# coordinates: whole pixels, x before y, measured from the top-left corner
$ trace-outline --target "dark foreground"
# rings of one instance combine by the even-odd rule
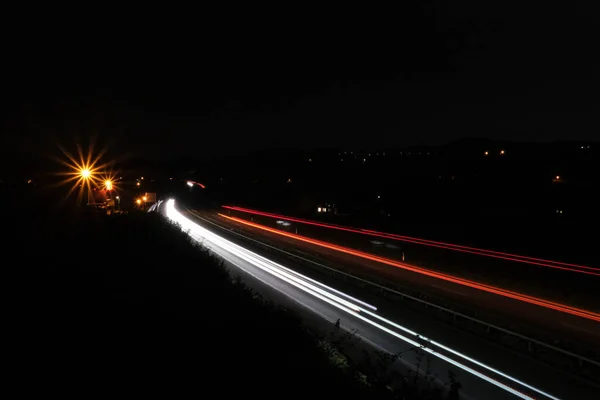
[[[9,274],[8,319],[5,323],[8,333],[10,379],[23,394],[55,393],[68,396],[157,394],[171,396],[183,393],[223,396],[239,395],[268,397],[283,396],[350,396],[354,398],[391,398],[402,395],[412,398],[442,398],[432,392],[416,394],[413,388],[406,387],[393,394],[385,388],[387,380],[381,369],[363,364],[341,369],[333,365],[330,355],[318,345],[318,338],[304,330],[296,317],[261,300],[241,284],[233,281],[217,260],[192,244],[185,235],[156,215],[142,213],[108,217],[85,210],[61,209],[29,199],[3,204],[4,268]],[[367,373],[370,386],[357,382],[357,371]]]

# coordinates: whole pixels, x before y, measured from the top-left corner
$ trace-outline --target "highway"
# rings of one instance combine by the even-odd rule
[[[339,231],[347,232],[374,237],[390,239],[432,247],[495,258],[510,261],[573,272],[579,273],[592,276],[600,276],[600,268],[543,259],[478,248],[407,236],[345,226],[297,218],[285,215],[276,214],[235,206],[222,206],[223,209],[237,211],[248,214],[264,216],[280,220],[297,222],[303,224],[327,228]]]
[[[269,297],[289,308],[297,311],[322,329],[331,329],[333,321],[340,319],[342,329],[356,332],[365,342],[378,349],[394,354],[402,354],[399,368],[416,367],[418,355],[416,348],[427,354],[430,361],[429,369],[438,380],[445,381],[449,370],[454,370],[463,387],[462,398],[474,399],[531,398],[593,398],[598,388],[532,364],[526,357],[510,356],[515,369],[521,371],[519,375],[499,370],[495,365],[504,363],[501,349],[479,350],[466,354],[465,346],[447,345],[447,341],[456,341],[459,336],[455,331],[446,337],[441,329],[435,329],[436,337],[425,336],[400,320],[390,318],[379,306],[376,299],[360,298],[313,278],[298,273],[299,268],[291,262],[277,262],[228,239],[208,222],[199,224],[176,210],[174,203],[171,199],[164,208],[167,216],[177,223],[195,239],[202,243],[227,261],[229,266],[235,266],[259,293],[266,292]],[[468,346],[472,349],[483,349],[486,344],[471,337]],[[480,360],[485,355],[487,359],[496,359],[496,364]],[[525,380],[524,375],[536,381],[534,386],[531,380]],[[536,370],[542,374],[541,380],[539,374],[531,374]]]
[[[446,274],[459,279],[472,281],[467,286],[477,286],[482,289],[481,284],[512,292],[509,296],[516,295],[525,301],[524,296],[536,297],[535,301],[554,302],[562,308],[575,307],[588,312],[592,318],[600,323],[600,303],[597,293],[597,285],[600,280],[600,268],[500,252],[496,251],[428,240],[353,227],[337,225],[236,207],[223,206],[221,214],[232,217],[254,222],[274,229],[281,235],[288,233],[298,233],[306,238],[317,240],[382,257],[397,262],[388,264],[398,268],[419,267],[437,275]],[[510,243],[510,238],[506,237],[506,243]]]
[[[464,284],[465,280],[454,280],[446,274],[434,274],[422,273],[423,269],[404,268],[405,263],[398,264],[394,262],[380,262],[378,257],[363,257],[350,249],[338,251],[337,246],[285,232],[234,217],[203,213],[202,215],[227,227],[242,230],[256,237],[262,238],[283,248],[295,249],[303,254],[314,255],[330,264],[353,273],[367,275],[376,281],[380,280],[389,281],[432,298],[438,298],[449,301],[456,310],[469,310],[489,318],[489,322],[518,326],[520,331],[529,332],[550,342],[558,338],[565,342],[583,348],[597,349],[600,344],[600,325],[597,313],[587,312],[555,303],[541,302],[542,299],[525,296],[511,297],[513,292],[508,292],[508,296],[504,295],[506,291],[497,293],[475,284]]]

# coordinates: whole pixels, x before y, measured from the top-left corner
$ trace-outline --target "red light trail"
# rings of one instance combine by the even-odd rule
[[[319,222],[265,212],[240,207],[230,206],[221,206],[224,208],[237,211],[274,218],[287,220],[305,224],[355,233],[383,238],[391,239],[405,242],[450,250],[506,260],[557,269],[580,273],[589,275],[600,276],[600,268],[586,266],[543,259],[495,251],[430,240],[363,229],[359,229],[350,227]]]
[[[188,180],[188,186],[191,182],[192,186],[194,184],[199,186],[203,189],[207,188],[206,187],[206,186],[198,182],[194,181]]]
[[[581,317],[600,322],[600,314],[523,294],[476,282],[419,267],[366,253],[330,243],[298,235],[275,229],[238,218],[224,215],[219,213],[218,215],[227,219],[276,234],[348,254],[382,263],[413,272],[444,280],[450,282],[521,301]]]

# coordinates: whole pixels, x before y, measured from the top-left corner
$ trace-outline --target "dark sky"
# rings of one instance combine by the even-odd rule
[[[38,15],[5,27],[3,87],[2,154],[4,161],[24,152],[33,157],[53,152],[57,143],[71,145],[76,137],[85,138],[93,133],[115,150],[158,159],[186,156],[204,157],[276,146],[311,147],[346,146],[371,148],[443,143],[468,136],[515,140],[598,139],[599,131],[598,21],[596,10],[569,3],[560,9],[488,4],[480,1],[446,2],[437,1],[386,8],[349,8],[348,4],[332,9],[300,3],[286,8],[242,9],[232,3],[221,8],[197,8],[186,10],[109,9],[65,11],[61,16]]]

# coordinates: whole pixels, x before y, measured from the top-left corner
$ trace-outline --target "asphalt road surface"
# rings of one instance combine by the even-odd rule
[[[579,348],[595,349],[600,348],[600,322],[536,305],[486,292],[470,287],[394,267],[377,262],[286,237],[267,231],[219,217],[212,213],[201,213],[201,216],[228,227],[244,231],[258,238],[262,238],[283,248],[295,249],[310,255],[314,255],[335,265],[339,265],[348,272],[388,280],[414,292],[423,293],[432,298],[444,299],[457,311],[468,310],[484,316],[487,322],[502,326],[514,325],[519,332],[529,333],[536,338],[544,338],[546,342],[564,341],[563,346],[568,348],[567,342]]]
[[[377,299],[357,298],[337,288],[325,287],[322,282],[309,278],[296,272],[299,268],[289,261],[283,265],[235,243],[221,235],[217,229],[212,229],[209,223],[199,224],[178,212],[171,201],[165,208],[168,217],[180,223],[189,234],[227,261],[228,265],[241,273],[246,283],[262,294],[280,304],[299,313],[310,326],[322,330],[330,330],[337,319],[341,319],[341,329],[355,332],[367,345],[392,354],[402,354],[398,368],[417,368],[419,353],[416,348],[428,355],[430,374],[438,377],[438,382],[447,381],[448,371],[453,370],[463,387],[461,398],[479,399],[528,398],[595,398],[598,388],[539,365],[517,354],[510,355],[510,373],[505,369],[500,370],[499,364],[506,365],[505,352],[473,337],[467,338],[446,326],[431,326],[431,321],[414,325],[406,325],[419,316],[407,311],[402,319],[391,319],[390,315],[396,315],[397,309],[388,314],[386,307],[380,308]],[[415,329],[425,329],[436,334],[425,338],[422,333]]]

